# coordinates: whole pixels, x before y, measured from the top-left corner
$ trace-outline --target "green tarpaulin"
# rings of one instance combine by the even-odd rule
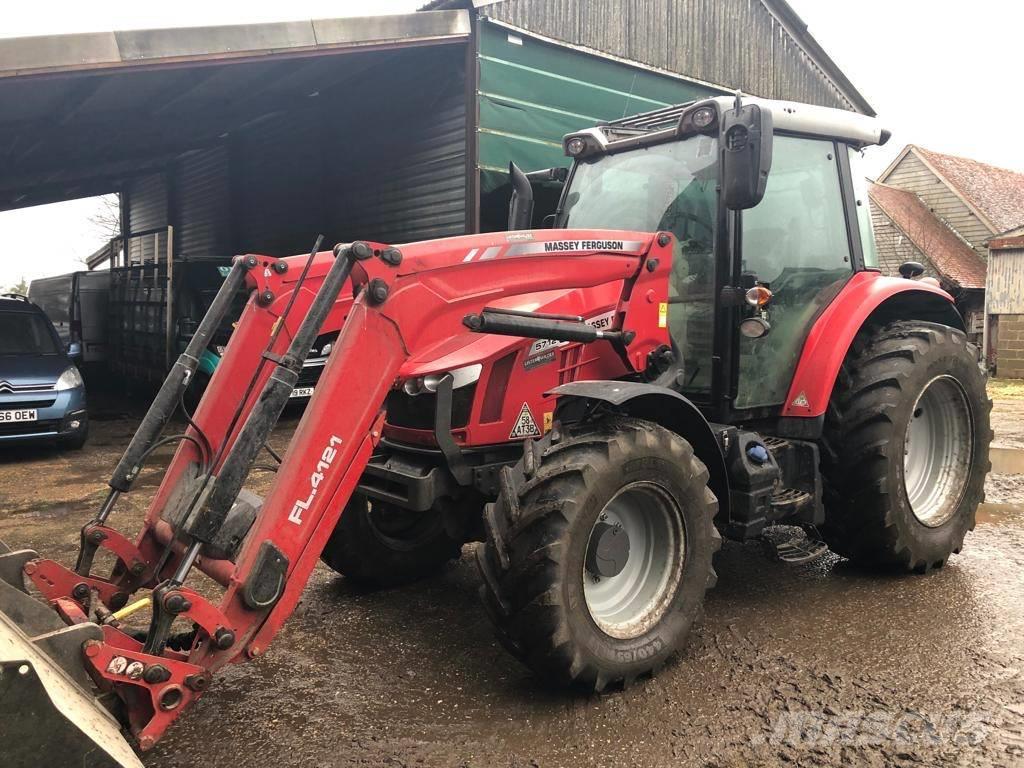
[[[505,183],[508,164],[511,160],[527,171],[568,164],[561,145],[562,135],[597,123],[721,93],[715,89],[516,33],[493,22],[483,21],[480,28],[479,93],[479,166],[481,173],[481,191],[485,193]]]

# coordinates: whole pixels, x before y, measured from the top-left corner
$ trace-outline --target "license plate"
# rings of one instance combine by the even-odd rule
[[[32,422],[37,421],[37,409],[22,409],[20,410],[8,410],[0,411],[0,423],[23,422]]]
[[[302,398],[311,397],[314,391],[314,387],[301,387],[297,388],[294,388],[290,394],[290,398]]]

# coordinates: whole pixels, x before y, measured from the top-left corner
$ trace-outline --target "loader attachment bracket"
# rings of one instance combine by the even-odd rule
[[[81,685],[87,682],[81,662],[83,642],[94,642],[103,635],[101,629],[93,624],[66,626],[55,613],[7,583],[0,583],[0,720],[3,724],[0,746],[7,765],[43,766],[88,765],[92,768],[143,768],[141,762],[122,735],[116,719]],[[77,669],[77,675],[68,674]]]

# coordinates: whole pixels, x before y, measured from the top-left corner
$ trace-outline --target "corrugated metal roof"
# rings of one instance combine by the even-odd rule
[[[0,39],[0,210],[116,191],[125,179],[162,169],[183,153],[211,147],[233,133],[280,112],[298,112],[319,96],[347,101],[344,94],[390,59],[414,56],[415,52],[453,45],[461,49],[469,39],[471,27],[468,11],[453,11],[268,24]],[[348,101],[354,120],[372,120]]]
[[[256,24],[104,32],[0,39],[0,78],[23,76],[27,74],[65,72],[156,64],[178,64],[184,61],[227,59],[325,51],[337,48],[376,47],[392,44],[400,45],[470,35],[469,14],[455,10],[449,11]]]
[[[929,165],[948,182],[951,187],[970,205],[976,209],[989,221],[996,232],[1001,232],[1020,226],[1024,220],[1024,173],[989,165],[975,160],[936,152],[911,144],[913,150]]]
[[[883,184],[875,183],[868,188],[871,200],[920,251],[925,254],[939,272],[947,279],[963,288],[985,288],[986,264],[975,251],[932,213],[918,196],[911,192]]]

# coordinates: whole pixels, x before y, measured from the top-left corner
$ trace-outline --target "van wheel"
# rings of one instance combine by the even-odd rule
[[[833,551],[864,564],[922,572],[942,566],[951,554],[960,552],[966,533],[974,528],[976,508],[984,496],[984,479],[990,467],[988,452],[992,434],[989,417],[991,408],[977,350],[960,331],[944,325],[919,321],[902,321],[861,332],[844,362],[829,405],[822,445],[822,465],[825,488],[826,521],[821,533]]]
[[[705,591],[717,581],[711,560],[721,541],[713,522],[719,504],[708,486],[708,472],[686,440],[654,423],[614,416],[561,435],[559,426],[542,439],[525,443],[523,461],[503,471],[501,495],[485,512],[486,542],[477,548],[477,562],[483,578],[480,595],[502,643],[541,677],[594,692],[653,673],[684,643],[702,611]]]

